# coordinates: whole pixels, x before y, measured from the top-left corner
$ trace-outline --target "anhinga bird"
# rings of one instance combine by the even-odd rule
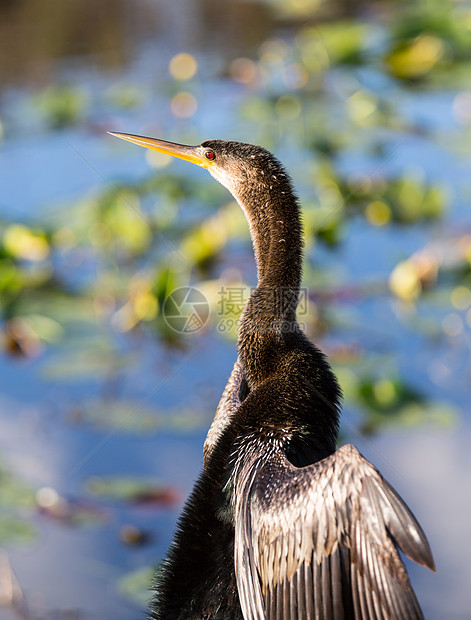
[[[185,146],[151,138],[115,133],[116,137],[193,162],[205,168],[234,195],[249,221],[258,270],[258,284],[243,310],[238,335],[238,357],[205,442],[203,471],[184,509],[173,543],[158,579],[150,617],[161,620],[219,619],[223,620],[374,619],[416,620],[423,617],[398,549],[417,562],[434,570],[434,562],[425,534],[405,504],[375,468],[350,444],[336,450],[341,392],[336,379],[322,352],[305,337],[296,320],[301,273],[302,249],[300,209],[288,175],[274,156],[261,147],[231,141],[209,140],[198,146]]]

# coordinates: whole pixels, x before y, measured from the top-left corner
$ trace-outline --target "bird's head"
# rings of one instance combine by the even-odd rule
[[[213,177],[228,189],[233,195],[237,196],[242,188],[246,189],[254,184],[259,186],[274,183],[278,177],[285,176],[280,164],[268,151],[261,147],[241,142],[218,140],[208,140],[197,146],[188,146],[153,138],[121,133],[109,132],[113,136],[129,141],[149,149],[170,155],[193,163],[207,169]]]

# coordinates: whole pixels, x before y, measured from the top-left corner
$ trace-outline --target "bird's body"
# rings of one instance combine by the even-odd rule
[[[205,167],[230,190],[246,214],[250,226],[258,270],[258,285],[243,311],[238,336],[238,358],[205,443],[203,471],[185,507],[171,549],[156,580],[156,593],[150,616],[159,620],[266,620],[416,619],[423,618],[397,547],[419,563],[434,568],[431,552],[422,530],[403,502],[369,462],[351,445],[336,450],[340,401],[338,383],[324,355],[308,340],[295,319],[301,275],[302,246],[299,207],[288,176],[277,160],[263,148],[235,142],[209,141],[194,148],[146,138],[117,134],[131,141],[187,159]]]

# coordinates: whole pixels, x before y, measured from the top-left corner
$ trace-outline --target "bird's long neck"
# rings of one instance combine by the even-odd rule
[[[296,309],[298,302],[300,288],[302,256],[302,231],[298,204],[287,175],[282,172],[271,174],[266,183],[255,183],[236,197],[247,216],[250,226],[258,272],[258,284],[247,304],[242,315],[238,341],[239,349],[242,360],[246,359],[246,365],[254,365],[254,352],[259,353],[268,346],[276,347],[286,333],[296,331]]]
[[[270,188],[255,186],[246,193],[238,198],[247,216],[249,223],[257,267],[258,281],[258,286],[288,287],[299,291],[301,276],[302,248],[300,215],[297,201],[289,185],[282,184],[286,189],[274,193]],[[250,202],[250,208],[244,205]]]

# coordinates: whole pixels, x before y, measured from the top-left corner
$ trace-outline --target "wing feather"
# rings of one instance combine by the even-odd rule
[[[315,618],[314,605],[314,590],[313,567],[312,563],[302,563],[300,570],[304,567],[303,575],[304,579],[304,599],[306,610],[306,617],[310,620]]]
[[[235,520],[235,564],[240,601],[245,620],[338,620],[355,618],[359,620],[420,620],[422,614],[397,548],[416,561],[434,570],[433,558],[425,535],[407,506],[373,466],[353,446],[347,445],[323,460],[302,468],[294,467],[281,451],[271,450],[261,462],[254,459],[243,461],[234,490]]]

